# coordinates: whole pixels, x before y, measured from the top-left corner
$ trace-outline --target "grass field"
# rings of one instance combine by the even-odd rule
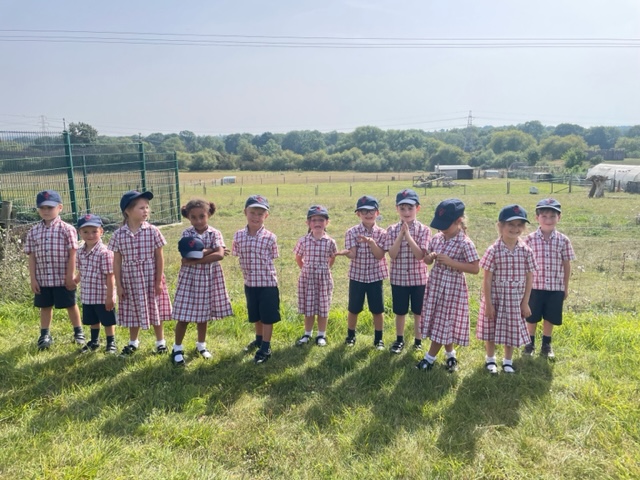
[[[230,244],[233,232],[243,226],[242,208],[248,194],[260,193],[268,197],[273,209],[266,226],[278,235],[281,257],[277,263],[283,300],[283,321],[275,327],[272,360],[257,368],[240,350],[253,337],[246,321],[241,275],[235,257],[222,261],[236,316],[211,324],[208,341],[215,357],[210,363],[190,355],[186,369],[174,369],[167,358],[151,355],[152,335],[145,331],[139,356],[126,361],[101,354],[77,355],[64,314],[56,313],[52,330],[57,342],[49,352],[36,353],[38,314],[27,302],[0,304],[0,478],[365,478],[640,478],[639,377],[640,331],[637,324],[639,261],[636,216],[640,211],[640,197],[617,192],[599,200],[587,199],[584,189],[554,191],[565,212],[559,227],[572,238],[578,258],[574,264],[565,322],[554,338],[557,362],[516,357],[517,376],[488,377],[482,369],[484,356],[481,342],[473,340],[471,347],[458,349],[461,370],[452,376],[440,368],[425,374],[412,368],[420,355],[408,351],[398,356],[373,350],[371,318],[366,312],[359,321],[359,342],[353,350],[344,348],[347,288],[347,259],[337,258],[333,273],[336,285],[326,348],[297,348],[293,344],[303,325],[296,311],[297,268],[291,252],[297,238],[306,233],[305,214],[309,205],[322,202],[331,212],[329,232],[341,246],[345,230],[357,222],[353,210],[356,199],[365,192],[380,197],[383,227],[395,222],[394,195],[411,181],[368,178],[368,182],[322,181],[327,175],[267,184],[250,178],[229,187],[205,186],[214,177],[201,173],[197,179],[184,174],[183,204],[192,196],[205,196],[218,204],[218,211],[211,221]],[[466,187],[420,190],[423,205],[418,219],[428,224],[438,201],[456,195],[466,203],[470,235],[481,254],[496,237],[495,222],[500,206],[518,202],[530,210],[550,186],[540,183],[541,195],[528,195],[529,182],[511,181],[509,196],[505,180],[464,182]],[[162,228],[169,245],[165,248],[167,277],[173,288],[179,266],[177,241],[185,224]],[[473,334],[479,301],[480,276],[469,276]],[[385,317],[386,340],[393,336],[389,285],[385,286],[389,311]],[[24,275],[24,258],[10,265],[15,280]],[[190,328],[185,343],[191,353],[196,333]],[[166,326],[167,340],[172,343],[173,324]],[[121,346],[127,333],[118,331]]]

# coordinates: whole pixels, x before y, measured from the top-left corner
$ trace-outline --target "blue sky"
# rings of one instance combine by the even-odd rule
[[[349,130],[361,125],[375,125],[385,128],[421,128],[427,130],[465,126],[470,109],[476,125],[515,124],[537,119],[550,126],[567,121],[585,126],[640,124],[640,3],[635,0],[539,0],[532,2],[486,0],[438,1],[419,0],[279,1],[111,1],[107,2],[0,0],[0,130],[38,130],[43,114],[50,130],[62,129],[62,119],[92,123],[102,134],[128,134],[190,130],[200,134],[283,132],[294,129]],[[634,48],[584,48],[330,49],[33,42],[6,41],[9,35],[35,35],[16,31],[37,29],[154,33],[347,37],[483,39],[488,38],[591,38],[636,39]]]

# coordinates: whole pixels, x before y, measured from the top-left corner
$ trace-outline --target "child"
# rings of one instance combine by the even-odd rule
[[[428,351],[415,368],[428,371],[433,368],[436,356],[444,344],[445,348],[446,366],[449,372],[454,372],[459,368],[453,343],[465,346],[469,345],[469,299],[465,273],[477,274],[479,270],[479,257],[474,244],[467,235],[464,215],[465,207],[464,203],[458,199],[443,200],[437,207],[430,226],[440,231],[430,240],[425,259],[427,265],[435,263],[429,275],[424,297],[423,310],[421,318],[421,331],[424,338],[430,337],[431,343]]]
[[[477,326],[476,337],[485,341],[486,357],[485,369],[492,374],[498,374],[495,356],[495,344],[504,344],[504,356],[502,368],[505,373],[515,373],[512,361],[514,347],[519,347],[529,342],[524,319],[531,315],[529,301],[532,285],[533,272],[536,268],[535,258],[531,249],[520,238],[525,229],[525,222],[529,223],[525,209],[518,205],[508,205],[500,211],[498,225],[499,239],[487,249],[480,262],[480,266],[484,271],[481,302]]]
[[[555,357],[551,344],[552,333],[554,325],[562,325],[562,317],[563,303],[569,292],[568,288],[571,271],[571,261],[576,258],[569,238],[555,229],[561,217],[561,204],[553,198],[548,198],[536,203],[536,219],[539,224],[539,228],[525,238],[525,242],[533,250],[536,261],[540,268],[533,274],[533,285],[529,304],[532,314],[526,319],[530,342],[524,347],[524,354],[533,355],[535,348],[535,337],[537,323],[544,318],[540,355],[551,359]]]
[[[326,234],[326,228],[329,223],[329,214],[325,207],[318,205],[313,205],[307,212],[307,224],[309,228],[308,234],[299,239],[294,249],[296,262],[301,269],[298,284],[298,312],[304,315],[304,323],[305,331],[303,336],[297,340],[296,345],[301,346],[309,343],[312,335],[315,317],[317,314],[318,334],[315,340],[317,346],[327,346],[326,331],[334,284],[330,269],[334,262],[337,251],[336,242]]]
[[[162,321],[171,320],[171,306],[163,271],[164,266],[163,249],[166,241],[158,228],[147,222],[150,212],[149,201],[154,197],[150,191],[142,193],[134,190],[126,192],[121,198],[120,207],[124,217],[123,225],[111,236],[108,248],[114,252],[114,271],[119,303],[119,325],[129,328],[129,343],[122,350],[121,357],[132,356],[139,347],[139,328],[148,329],[152,325],[156,338],[156,353],[162,354],[167,352]]]
[[[420,318],[422,311],[425,288],[427,281],[427,267],[423,260],[431,234],[429,228],[420,223],[416,218],[417,214],[420,209],[419,197],[415,191],[410,189],[404,189],[396,195],[396,209],[400,218],[399,222],[388,227],[387,234],[386,249],[391,257],[390,278],[392,294],[393,311],[396,317],[396,340],[390,348],[391,353],[400,354],[404,348],[404,335],[405,319],[411,303],[411,311],[414,317],[414,349],[421,350]]]
[[[182,343],[189,323],[196,323],[197,331],[196,353],[206,360],[213,358],[206,346],[207,323],[233,314],[225,283],[224,274],[219,263],[224,257],[224,243],[222,235],[219,231],[208,225],[209,218],[216,212],[215,203],[200,199],[195,199],[188,202],[181,210],[182,215],[190,221],[191,226],[183,231],[179,245],[179,249],[183,259],[179,274],[174,302],[173,316],[178,322],[175,329],[175,342],[172,349],[171,357],[175,366],[184,366],[185,360]]]
[[[76,301],[76,284],[74,278],[76,263],[76,251],[78,247],[76,230],[70,225],[62,221],[59,216],[63,208],[61,196],[51,189],[37,193],[36,201],[38,213],[42,221],[35,225],[28,233],[25,244],[24,251],[28,256],[31,289],[34,294],[34,306],[40,308],[40,335],[37,344],[39,350],[49,349],[53,342],[50,329],[54,308],[66,308],[73,328],[75,342],[81,345],[85,343],[85,338],[81,324],[80,314]]]
[[[383,279],[388,278],[388,269],[385,257],[385,250],[386,234],[385,230],[376,225],[376,219],[379,213],[378,201],[372,196],[364,196],[357,200],[355,212],[362,222],[346,231],[345,238],[345,250],[340,251],[336,255],[345,255],[350,259],[349,280],[348,328],[345,342],[347,346],[353,347],[356,342],[356,327],[359,313],[363,310],[366,295],[368,304],[373,317],[374,329],[374,347],[379,350],[384,350],[383,333]]]
[[[115,333],[116,317],[114,309],[116,295],[113,265],[114,254],[102,243],[103,225],[101,218],[96,215],[88,214],[78,220],[77,226],[80,236],[84,243],[77,253],[78,274],[75,279],[76,283],[81,283],[82,323],[91,326],[91,340],[81,349],[82,353],[92,352],[99,348],[100,325],[104,325],[107,343],[105,352],[109,354],[116,354]]]
[[[273,260],[279,256],[276,235],[264,228],[264,222],[269,215],[269,204],[266,198],[259,195],[254,195],[249,197],[245,203],[244,213],[247,220],[247,226],[234,234],[232,249],[232,255],[239,257],[239,261],[243,274],[249,322],[254,324],[255,332],[255,339],[245,347],[245,353],[257,350],[254,357],[254,363],[261,364],[267,362],[271,355],[271,339],[274,324],[280,321],[280,307],[279,292],[276,272]]]

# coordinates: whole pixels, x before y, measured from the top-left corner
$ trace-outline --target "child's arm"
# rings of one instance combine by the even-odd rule
[[[71,291],[76,289],[77,285],[75,281],[76,261],[76,254],[77,250],[74,248],[69,248],[69,255],[66,266],[65,283],[66,289]]]
[[[436,252],[432,252],[430,253],[426,253],[424,256],[423,261],[426,263],[424,264],[431,265],[436,259],[438,254]]]
[[[405,238],[416,260],[421,260],[425,257],[425,253],[422,249],[416,242],[410,234],[407,224],[403,224],[403,230],[405,230]]]
[[[483,284],[482,286],[485,299],[485,317],[491,320],[495,320],[495,309],[492,303],[491,291],[492,283],[492,279],[493,273],[488,270],[484,270]]]
[[[438,263],[441,263],[455,270],[465,273],[475,274],[479,273],[479,260],[472,262],[462,262],[455,260],[451,259],[448,255],[441,253],[440,254],[436,254],[435,259]]]
[[[40,288],[38,283],[36,279],[36,264],[35,253],[31,252],[28,256],[28,262],[30,278],[30,283],[31,289],[34,294],[40,294]]]
[[[116,286],[117,296],[121,302],[125,296],[123,287],[121,274],[122,270],[122,257],[121,253],[116,251],[114,254],[113,266],[114,276]]]
[[[402,243],[403,237],[410,237],[410,235],[407,235],[408,231],[408,226],[403,222],[399,233],[392,245],[390,246],[388,251],[391,258],[395,260],[399,253]],[[374,255],[375,257],[375,252]]]
[[[529,305],[529,301],[532,288],[533,280],[533,272],[527,272],[526,275],[525,291],[520,307],[522,316],[526,318],[531,316],[531,311]]]
[[[105,311],[112,311],[114,308],[114,304],[113,297],[115,281],[115,273],[106,273],[106,290]]]
[[[155,277],[154,281],[155,287],[155,291],[156,295],[160,295],[162,292],[162,281],[164,266],[163,247],[159,247],[154,250],[155,264]]]
[[[357,247],[353,247],[350,249],[346,249],[337,251],[334,256],[345,256],[350,259],[354,259],[356,257]]]
[[[564,299],[566,300],[568,296],[569,292],[569,283],[571,272],[571,261],[569,260],[563,260],[564,280],[565,291],[564,292]]]
[[[303,258],[301,255],[297,254],[295,256],[295,260],[297,264],[300,268],[303,268],[304,263]]]
[[[209,250],[201,259],[196,259],[182,258],[182,265],[208,264],[223,260],[225,255],[225,247],[221,246],[215,249],[206,249]]]
[[[385,254],[385,250],[378,245],[373,237],[358,236],[357,241],[359,242],[363,242],[368,244],[374,256],[377,260],[381,260]],[[354,248],[354,254],[355,252],[355,246]],[[348,257],[351,258],[353,257]]]

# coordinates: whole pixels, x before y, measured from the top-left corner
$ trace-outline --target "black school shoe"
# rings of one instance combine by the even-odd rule
[[[49,349],[53,343],[53,337],[49,334],[45,334],[40,336],[37,342],[38,349],[42,351],[43,350]]]
[[[398,354],[400,354],[403,350],[405,345],[404,342],[395,341],[390,348],[391,353]]]
[[[96,351],[100,346],[98,342],[90,341],[84,345],[80,351],[82,354]]]
[[[457,371],[458,369],[458,362],[456,358],[455,357],[451,357],[446,360],[446,368],[449,373],[453,373]]]
[[[105,348],[105,352],[106,354],[115,355],[117,352],[117,347],[115,343],[108,343]]]
[[[431,363],[427,360],[423,358],[418,364],[416,364],[415,368],[419,370],[432,370],[434,366],[434,363]]]
[[[79,331],[81,332],[74,332],[74,335],[73,335],[75,343],[79,345],[85,345],[86,341],[86,339],[83,331]]]
[[[171,360],[174,366],[178,367],[182,367],[186,364],[185,360],[184,351],[182,350],[172,350],[171,355]]]
[[[127,344],[123,349],[121,353],[120,352],[120,357],[126,358],[131,356],[137,351],[137,347],[133,345],[129,344]]]
[[[262,364],[267,362],[271,356],[271,349],[264,351],[260,349],[256,353],[254,357],[254,363],[257,364]]]
[[[246,345],[243,350],[245,353],[249,353],[254,351],[260,348],[261,344],[262,343],[257,340],[253,340],[253,341]]]

